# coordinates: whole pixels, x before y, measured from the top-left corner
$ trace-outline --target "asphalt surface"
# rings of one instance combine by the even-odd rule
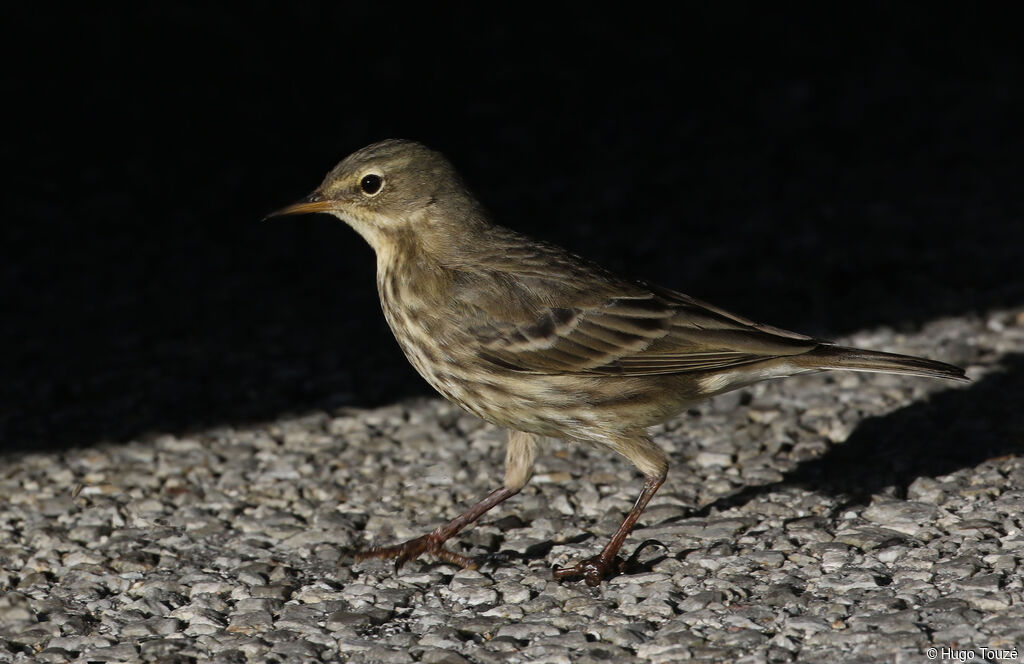
[[[482,562],[480,570],[462,570],[431,560],[414,561],[397,573],[384,561],[353,562],[353,550],[421,535],[454,516],[500,482],[504,434],[438,399],[407,401],[376,409],[316,410],[246,426],[213,428],[186,435],[160,434],[124,442],[6,456],[0,481],[0,661],[23,662],[412,662],[927,661],[931,652],[1009,662],[1009,649],[1024,645],[1021,511],[1024,506],[1024,310],[1006,310],[970,319],[941,319],[908,336],[884,329],[858,333],[846,342],[942,358],[966,366],[974,382],[964,385],[901,377],[842,373],[788,379],[717,398],[656,429],[655,438],[670,454],[673,469],[624,549],[634,554],[629,571],[598,588],[552,581],[550,569],[596,552],[631,505],[642,483],[636,471],[603,451],[553,442],[544,449],[531,485],[448,546]]]

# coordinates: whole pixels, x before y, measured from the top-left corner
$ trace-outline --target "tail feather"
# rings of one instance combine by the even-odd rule
[[[949,379],[961,381],[969,381],[962,368],[949,364],[920,357],[832,345],[822,345],[799,357],[801,364],[806,364],[810,368],[845,370],[900,374]]]

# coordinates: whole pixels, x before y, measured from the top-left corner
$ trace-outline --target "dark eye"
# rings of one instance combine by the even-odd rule
[[[382,177],[376,174],[367,174],[360,180],[360,187],[364,194],[371,196],[374,195],[380,191],[383,184],[383,180]]]

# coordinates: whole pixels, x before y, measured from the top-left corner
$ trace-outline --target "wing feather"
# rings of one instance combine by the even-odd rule
[[[778,335],[771,329],[724,316],[716,311],[703,309],[693,304],[652,296],[645,298],[610,298],[597,306],[549,309],[527,323],[494,325],[492,318],[481,316],[485,321],[481,357],[503,368],[535,373],[596,374],[632,376],[659,375],[719,370],[774,358],[804,353],[818,345],[819,341],[797,335]]]
[[[805,353],[826,342],[785,330],[759,324],[677,292],[643,282],[622,280],[597,266],[553,246],[529,241],[500,227],[492,232],[500,235],[502,252],[476,253],[473,268],[454,272],[449,302],[481,359],[503,369],[529,373],[639,376],[711,371]]]

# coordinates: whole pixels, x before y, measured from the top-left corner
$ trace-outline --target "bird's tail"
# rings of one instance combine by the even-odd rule
[[[962,381],[969,381],[963,368],[937,361],[913,356],[832,345],[822,345],[799,357],[810,368],[845,370],[900,374],[940,378]]]

